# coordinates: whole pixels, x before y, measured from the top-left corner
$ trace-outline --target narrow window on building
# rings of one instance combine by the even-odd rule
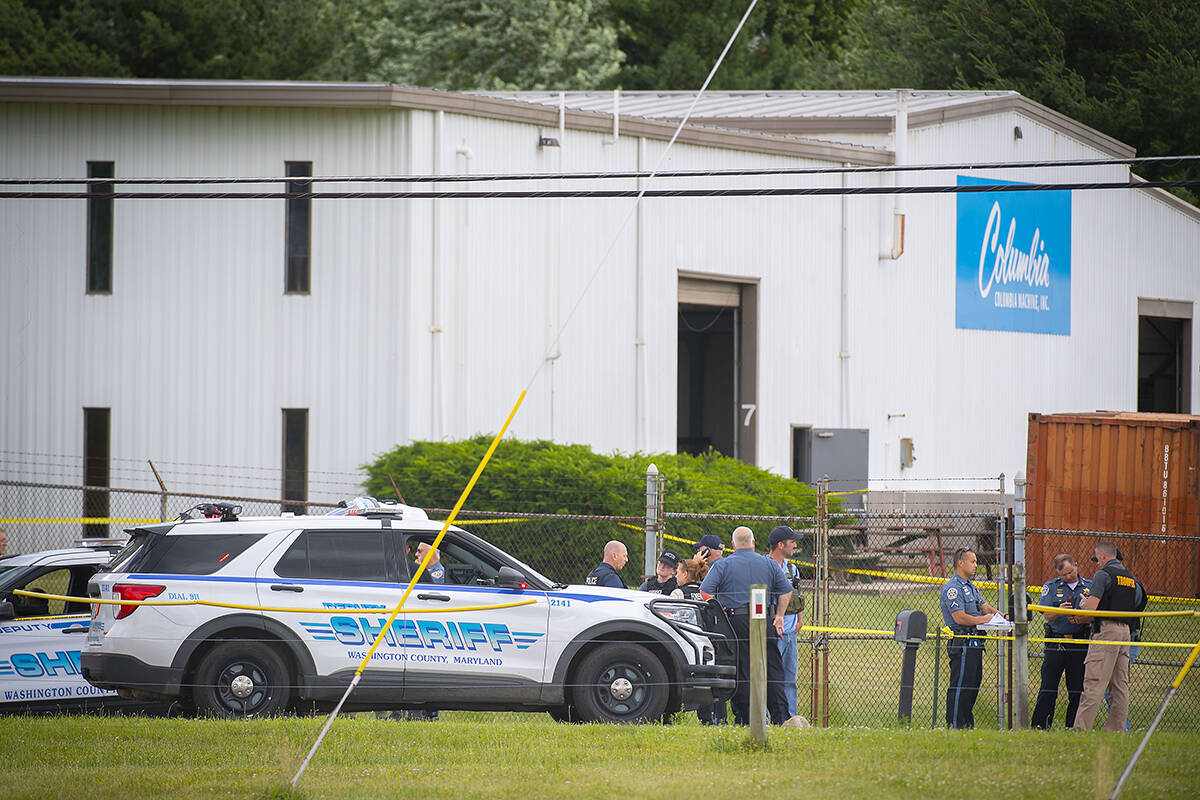
[[[311,237],[311,198],[290,198],[286,201],[285,228],[285,293],[306,294],[310,293]],[[312,162],[289,161],[285,163],[285,177],[312,177]],[[311,191],[312,182],[307,180],[286,181],[286,193],[306,193]]]
[[[92,196],[87,201],[87,294],[110,294],[112,290],[113,243],[113,199]],[[87,166],[88,178],[114,178],[114,161],[88,161]],[[88,183],[88,192],[94,195],[114,193],[114,183],[101,181]]]
[[[283,409],[282,436],[283,447],[282,458],[283,469],[282,480],[282,511],[302,515],[306,513],[307,487],[308,413],[308,409]]]
[[[83,484],[87,487],[110,487],[110,408],[84,408],[83,445]],[[108,518],[110,514],[110,492],[105,488],[86,488],[83,493],[82,517],[92,519]],[[108,525],[104,523],[84,523],[82,535],[86,538],[101,538],[109,536]]]

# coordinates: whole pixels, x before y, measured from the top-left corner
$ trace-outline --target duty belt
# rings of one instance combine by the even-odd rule
[[[741,616],[748,615],[750,612],[748,607],[731,608],[725,607],[724,609],[727,615],[732,616]],[[774,608],[767,608],[766,615],[770,617],[774,615]]]

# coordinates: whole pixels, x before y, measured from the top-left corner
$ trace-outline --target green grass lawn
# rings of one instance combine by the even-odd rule
[[[490,714],[445,712],[438,722],[396,722],[360,715],[339,719],[293,795],[285,789],[323,718],[292,718],[245,722],[111,718],[1,718],[0,798],[40,800],[86,796],[105,798],[280,797],[313,798],[335,797],[508,798],[659,797],[673,796],[735,797],[876,798],[1107,796],[1141,737],[1098,733],[832,729],[770,730],[768,751],[752,751],[745,728],[702,728],[691,719],[677,725],[617,726],[556,724],[542,714]],[[1200,733],[1167,732],[1156,736],[1145,751],[1124,796],[1132,798],[1194,798],[1200,794]]]

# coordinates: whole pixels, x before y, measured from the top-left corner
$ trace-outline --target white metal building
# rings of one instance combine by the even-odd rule
[[[1156,188],[983,194],[649,198],[635,212],[633,199],[0,199],[0,478],[153,486],[144,459],[175,465],[228,465],[228,470],[177,467],[174,489],[193,474],[204,489],[279,496],[286,458],[299,476],[288,491],[317,500],[322,474],[345,474],[396,443],[495,431],[524,386],[530,390],[511,435],[589,444],[598,451],[670,451],[714,446],[781,474],[818,478],[800,455],[824,429],[868,430],[866,473],[882,487],[904,480],[994,476],[1023,469],[1028,412],[1151,408],[1196,413],[1194,304],[1200,297],[1200,211]],[[1130,180],[1127,165],[774,176],[456,183],[461,175],[951,164],[1129,157],[1132,148],[1012,92],[748,92],[707,94],[665,160],[659,157],[694,96],[688,93],[463,94],[386,85],[0,78],[0,179],[268,177],[343,176],[447,176],[436,184],[315,183],[319,191],[952,185],[978,179],[1044,183]],[[116,185],[117,191],[282,191],[279,182],[244,185]],[[7,185],[1,191],[82,191],[84,187]],[[85,455],[105,461],[105,473],[79,474]]]

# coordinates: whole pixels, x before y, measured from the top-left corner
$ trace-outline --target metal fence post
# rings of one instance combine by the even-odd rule
[[[935,623],[936,629],[935,649],[934,658],[934,682],[931,723],[931,730],[937,727],[939,699],[940,659],[942,654],[941,647],[941,624]]]
[[[821,513],[819,533],[821,540],[820,548],[822,553],[821,564],[821,625],[825,628],[831,627],[829,612],[830,556],[829,530],[830,524],[829,501],[829,487],[830,479],[827,474],[822,480],[820,497]],[[829,697],[830,686],[829,673],[829,662],[830,638],[828,630],[821,633],[822,643],[822,660],[821,669],[822,683],[821,702],[822,706],[821,727],[828,728],[830,716]]]
[[[660,473],[658,477],[658,503],[656,533],[656,540],[655,553],[662,553],[665,544],[664,539],[666,528],[666,501],[665,497],[666,491],[666,486],[665,475]]]
[[[997,578],[997,610],[1005,614],[1007,607],[1005,590],[1006,584],[1006,525],[1005,521],[1006,477],[1002,472],[999,476],[999,512],[997,516],[996,546]],[[1005,728],[1005,710],[1007,694],[1005,647],[1001,643],[996,646],[997,662],[997,726],[1001,731]]]
[[[1027,726],[1029,717],[1028,644],[1028,611],[1026,605],[1025,548],[1025,516],[1026,482],[1023,472],[1018,472],[1015,477],[1013,570],[1012,577],[1014,589],[1014,650],[1013,654],[1014,728],[1023,729]]]
[[[161,492],[160,497],[160,521],[167,521],[168,517],[168,492],[164,482],[152,461],[148,459],[148,463],[160,487]]]
[[[657,532],[660,518],[659,497],[659,473],[655,464],[651,463],[647,468],[646,478],[645,546],[643,580],[648,579],[656,573],[657,551],[658,536]]]
[[[750,648],[750,717],[749,724],[751,741],[761,746],[766,744],[767,682],[766,657],[766,586],[762,584],[751,584],[751,594],[749,628]]]

